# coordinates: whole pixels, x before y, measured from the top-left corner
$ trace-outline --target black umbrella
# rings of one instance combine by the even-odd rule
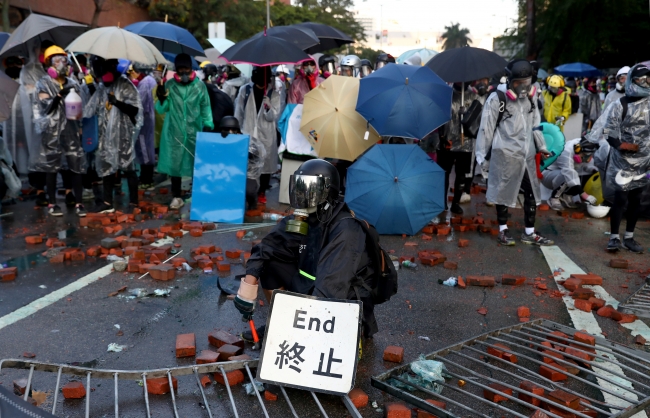
[[[306,50],[319,44],[320,40],[312,30],[305,27],[291,26],[279,26],[275,27],[272,27],[266,30],[266,34],[269,36],[281,39],[296,46],[302,50]],[[253,36],[264,36],[264,31]]]
[[[428,61],[426,66],[430,68],[441,78],[446,82],[468,82],[483,78],[489,78],[496,73],[503,70],[508,63],[496,53],[481,48],[469,47],[461,47],[448,50],[438,54]]]
[[[307,53],[312,54],[338,48],[342,46],[342,45],[354,43],[354,40],[341,31],[333,27],[323,24],[311,22],[304,22],[298,24],[290,25],[295,27],[311,29],[320,40],[320,44],[314,46],[306,50]]]
[[[249,64],[258,66],[262,66],[286,64],[293,64],[310,58],[306,53],[294,45],[282,39],[271,36],[267,34],[260,34],[239,42],[227,49],[221,56],[229,62],[237,64]]]

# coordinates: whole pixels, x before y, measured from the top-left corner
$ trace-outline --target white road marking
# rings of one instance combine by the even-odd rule
[[[552,272],[559,268],[565,270],[559,275],[554,277],[559,289],[565,289],[557,281],[568,279],[571,274],[584,274],[586,273],[556,246],[540,247]],[[573,299],[566,294],[563,299],[576,330],[584,330],[589,333],[597,336],[601,336],[602,331],[592,312],[588,313],[574,308]],[[622,388],[597,377],[598,385],[632,399],[638,400],[637,395],[626,391]],[[640,334],[647,338],[650,334],[650,328],[638,319],[635,323],[622,325],[632,331],[633,335]],[[592,369],[596,375],[606,377],[626,387],[632,388],[632,384],[626,380],[613,375],[602,369],[595,367]],[[597,296],[605,300],[615,308],[619,303],[600,286],[587,286],[593,289]],[[613,405],[628,407],[629,403],[606,392],[602,392],[605,401]],[[622,368],[615,364],[607,362],[598,364],[613,372],[624,375]],[[647,414],[643,411],[632,416],[632,418],[647,418]],[[598,351],[598,354],[613,358],[611,353]],[[616,302],[615,306],[612,302]]]

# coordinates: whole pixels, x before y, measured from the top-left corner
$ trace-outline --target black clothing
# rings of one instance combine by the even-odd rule
[[[449,189],[449,179],[452,168],[455,166],[455,178],[453,203],[459,203],[462,194],[468,181],[467,174],[470,173],[473,155],[471,152],[451,151],[444,149],[440,149],[437,154],[437,161],[439,165],[445,172],[445,200]],[[472,179],[470,176],[469,183],[471,184]]]
[[[525,227],[530,228],[534,228],[536,213],[536,202],[532,187],[527,171],[525,171],[524,176],[522,180],[521,187],[524,197],[524,219]],[[496,205],[497,214],[497,218],[499,225],[506,225],[508,218],[508,207],[504,205],[500,205]]]
[[[259,279],[264,289],[270,290],[282,287],[290,291],[327,298],[361,300],[364,306],[363,319],[364,336],[370,337],[378,330],[374,314],[374,307],[368,290],[363,285],[363,281],[371,288],[375,287],[375,276],[371,260],[367,253],[365,233],[357,221],[353,219],[350,211],[345,203],[338,203],[334,209],[319,215],[321,219],[328,219],[323,224],[314,213],[308,218],[309,232],[306,236],[285,231],[286,222],[294,216],[285,217],[259,244],[253,247],[251,257],[248,262],[247,273]]]
[[[171,185],[172,197],[175,198],[181,198],[182,194],[182,187],[181,189],[182,182],[182,178],[180,177],[175,177],[173,176],[169,179],[171,179]]]
[[[225,116],[234,116],[234,105],[232,100],[229,95],[219,89],[216,85],[209,83],[205,83],[210,101],[214,126],[213,130],[207,130],[210,132],[220,132],[220,121]]]
[[[122,178],[126,177],[129,191],[129,199],[130,203],[138,205],[138,178],[135,171],[124,171]],[[116,175],[114,174],[103,177],[103,193],[104,201],[113,206],[113,194],[116,181]]]
[[[640,212],[641,195],[642,195],[645,188],[641,187],[626,191],[615,190],[614,200],[614,204],[610,212],[610,226],[611,234],[619,234],[620,225],[627,205],[626,220],[626,232],[634,232],[636,224],[639,218]]]
[[[143,184],[153,184],[154,180],[153,178],[155,165],[153,164],[141,164],[140,167],[140,183]]]

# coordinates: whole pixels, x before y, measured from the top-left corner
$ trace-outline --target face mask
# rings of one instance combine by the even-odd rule
[[[548,89],[552,94],[556,95],[558,93],[559,89],[558,87],[549,87]]]
[[[102,82],[106,85],[111,84],[113,81],[114,83],[114,77],[112,72],[106,72],[101,78]]]
[[[596,85],[589,85],[585,88],[589,91],[593,93],[597,92],[596,91]]]
[[[134,85],[135,86],[137,87],[140,81],[140,80],[136,78],[137,79],[133,79],[131,80]]]
[[[68,66],[64,63],[58,63],[55,68],[58,74],[62,76],[66,76],[68,73]]]
[[[306,74],[309,75],[313,74],[315,71],[315,66],[307,65],[309,66],[304,66],[303,69]]]
[[[285,74],[281,73],[279,76],[280,80],[284,82],[285,82],[287,77],[286,76]]]
[[[487,93],[488,87],[486,84],[480,83],[476,85],[475,88],[478,94],[481,96],[485,95]]]
[[[45,62],[44,55],[42,52],[40,55],[39,53],[38,59],[41,64],[44,64]]]
[[[615,87],[617,91],[622,92],[624,91],[624,84],[622,84],[618,82],[617,82]]]

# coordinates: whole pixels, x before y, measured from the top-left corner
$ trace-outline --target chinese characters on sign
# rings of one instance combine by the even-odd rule
[[[273,297],[270,316],[259,368],[259,377],[261,381],[316,391],[335,394],[346,394],[354,386],[359,340],[359,325],[361,310],[361,302],[323,299],[290,293],[285,291],[276,291]]]

